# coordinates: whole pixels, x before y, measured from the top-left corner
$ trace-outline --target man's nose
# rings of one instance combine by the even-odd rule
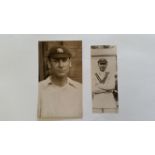
[[[59,62],[59,67],[63,67],[64,65],[63,61],[60,59]]]

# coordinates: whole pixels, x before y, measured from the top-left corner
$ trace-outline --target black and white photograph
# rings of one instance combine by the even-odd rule
[[[155,64],[154,57],[155,46],[154,45],[155,35],[129,35],[104,34],[90,35],[85,34],[78,35],[60,34],[62,35],[52,34],[6,34],[0,35],[1,71],[1,76],[0,84],[1,88],[0,99],[0,121],[27,121],[48,120],[77,121],[114,121],[151,120],[155,120],[154,105],[154,83],[155,76],[152,67]]]
[[[93,99],[92,111],[95,113],[109,113],[118,112],[118,94],[117,75],[117,61],[116,50],[116,46],[110,45],[93,45],[95,46],[91,46],[91,52],[92,72],[92,101]]]
[[[39,41],[39,88],[38,111],[38,120],[50,120],[78,118],[82,118],[82,41]]]

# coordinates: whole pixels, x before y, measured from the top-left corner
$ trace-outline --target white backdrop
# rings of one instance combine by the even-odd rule
[[[155,105],[155,73],[154,69],[155,63],[155,35],[0,35],[0,120],[36,120],[38,88],[38,40],[83,40],[83,109],[84,112],[82,120],[155,120],[155,111],[154,113]],[[90,46],[95,44],[99,45],[108,44],[117,45],[118,65],[118,75],[119,97],[119,114],[92,114],[91,109],[92,104],[91,95],[90,61]]]

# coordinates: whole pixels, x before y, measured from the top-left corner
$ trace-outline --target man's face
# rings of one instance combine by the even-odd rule
[[[71,62],[70,58],[51,58],[50,65],[51,70],[52,74],[53,75],[57,77],[66,77],[68,75],[71,64]]]
[[[104,72],[105,71],[107,67],[107,63],[101,63],[103,62],[99,63],[98,64],[99,68],[101,72]]]

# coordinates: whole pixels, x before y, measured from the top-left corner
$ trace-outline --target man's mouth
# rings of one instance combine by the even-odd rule
[[[65,73],[67,71],[65,70],[57,70],[61,73]]]

